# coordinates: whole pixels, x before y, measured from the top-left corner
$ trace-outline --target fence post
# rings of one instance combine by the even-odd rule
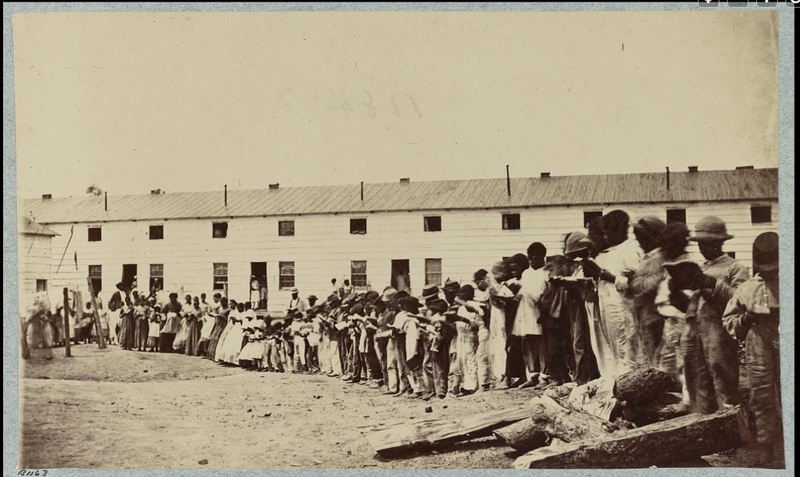
[[[70,341],[71,337],[70,335],[69,316],[70,311],[69,304],[69,292],[67,287],[63,287],[64,313],[65,345],[65,357],[71,357]]]

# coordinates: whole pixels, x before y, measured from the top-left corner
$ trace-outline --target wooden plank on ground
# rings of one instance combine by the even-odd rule
[[[739,446],[746,438],[746,420],[740,405],[709,415],[693,414],[631,430],[616,432],[608,436],[536,449],[517,458],[512,467],[516,469],[590,469],[646,468],[652,466],[668,466],[671,462],[684,461],[690,457],[712,454]]]
[[[380,425],[361,429],[361,432],[376,452],[383,456],[397,456],[410,451],[432,448],[436,446],[453,443],[490,435],[493,430],[524,419],[529,418],[529,410],[525,408],[518,409],[512,408],[479,414],[456,420],[431,420],[391,426]]]

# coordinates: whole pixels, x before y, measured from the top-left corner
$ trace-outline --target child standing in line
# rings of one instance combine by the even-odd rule
[[[159,349],[159,343],[160,331],[162,320],[161,305],[155,305],[152,314],[150,315],[147,346],[149,348],[148,352],[154,352]]]

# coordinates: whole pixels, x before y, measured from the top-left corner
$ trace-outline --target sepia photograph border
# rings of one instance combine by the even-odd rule
[[[12,14],[28,12],[178,12],[355,11],[473,11],[539,12],[550,11],[695,11],[699,6],[693,2],[669,3],[530,3],[457,3],[437,2],[416,4],[412,3],[313,3],[309,2],[277,3],[238,2],[229,4],[184,2],[168,3],[127,2],[123,3],[37,3],[10,2],[3,5],[3,50],[4,54],[3,107],[4,130],[3,137],[4,278],[3,297],[4,318],[3,323],[3,394],[4,420],[3,464],[4,476],[18,475],[17,463],[19,458],[19,345],[17,324],[15,317],[18,312],[17,187],[14,57]],[[790,310],[781,321],[780,338],[784,429],[787,468],[781,471],[744,468],[720,468],[625,470],[547,470],[546,475],[671,475],[705,476],[710,475],[793,475],[795,467],[794,447],[795,443],[794,362],[795,335],[793,286],[794,282],[794,222],[795,132],[794,115],[795,93],[794,13],[781,0],[779,7],[779,192],[779,227],[781,237],[781,293],[784,310]],[[197,470],[135,470],[48,469],[47,476],[137,475],[169,476],[178,475],[197,475]],[[283,470],[209,470],[198,472],[217,476],[250,475],[282,475],[295,472]],[[384,474],[391,471],[305,470],[304,475],[361,475]],[[497,469],[448,471],[452,475],[510,475],[511,470]],[[444,471],[420,469],[402,472],[413,476],[435,475]],[[755,1],[751,1],[748,10],[761,10]],[[720,9],[728,9],[724,2],[720,2]],[[711,85],[718,79],[708,78]]]

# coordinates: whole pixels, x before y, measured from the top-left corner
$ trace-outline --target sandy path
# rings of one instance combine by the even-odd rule
[[[21,443],[23,468],[77,467],[103,468],[508,468],[513,460],[504,448],[491,439],[452,446],[452,452],[422,455],[391,461],[380,461],[356,427],[374,422],[399,421],[436,417],[459,417],[486,410],[523,405],[531,394],[522,391],[476,395],[465,398],[430,401],[386,396],[365,386],[345,383],[329,377],[250,372],[235,368],[224,368],[199,358],[129,352],[113,349],[103,352],[85,347],[75,358],[46,366],[50,379],[21,379],[21,391],[24,396]],[[84,377],[90,365],[104,382],[53,378],[59,374]],[[125,371],[109,372],[104,368],[113,362],[129,365]],[[110,382],[117,378],[145,382]],[[26,369],[26,376],[44,372],[40,367],[33,373]],[[158,376],[171,376],[169,381],[159,380]],[[434,408],[432,413],[425,413],[426,406]],[[145,374],[136,366],[148,368]],[[206,458],[208,465],[197,463]],[[194,371],[187,374],[186,365]]]

